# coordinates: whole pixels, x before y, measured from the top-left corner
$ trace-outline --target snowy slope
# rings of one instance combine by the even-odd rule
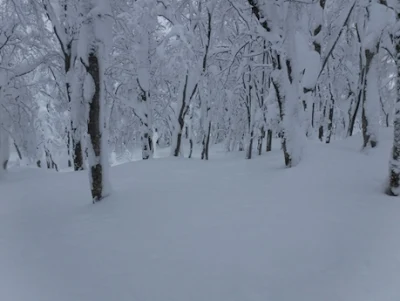
[[[9,301],[245,301],[391,301],[399,299],[400,290],[400,199],[387,197],[381,193],[383,181],[386,175],[391,135],[385,132],[386,137],[377,151],[365,154],[359,152],[360,137],[327,145],[310,142],[305,160],[295,169],[283,169],[282,153],[278,150],[252,160],[242,160],[243,153],[230,155],[206,162],[184,159],[161,159],[120,165],[112,168],[113,196],[96,205],[90,204],[87,173],[56,173],[30,169],[11,170],[0,182],[0,300]]]

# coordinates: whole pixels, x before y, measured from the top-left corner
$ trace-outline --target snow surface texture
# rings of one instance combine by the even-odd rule
[[[387,175],[387,162],[390,150],[391,134],[385,132],[377,150],[370,150],[368,154],[360,152],[361,136],[329,145],[309,143],[304,160],[294,169],[284,169],[280,149],[253,160],[243,160],[243,153],[226,155],[214,150],[209,161],[170,158],[136,162],[113,167],[110,172],[115,192],[112,196],[92,206],[86,172],[57,173],[34,169],[12,169],[0,180],[0,300],[15,301],[133,301],[337,301],[396,301],[400,294],[400,203],[398,198],[387,197],[381,192],[383,181]]]

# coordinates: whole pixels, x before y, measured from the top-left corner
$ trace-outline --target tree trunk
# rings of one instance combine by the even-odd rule
[[[73,153],[74,170],[77,171],[84,170],[84,163],[82,151],[82,145],[80,140],[74,139],[73,140],[73,147],[74,155]],[[77,130],[75,129],[74,129],[75,131]]]
[[[185,77],[185,81],[183,86],[182,97],[180,105],[180,109],[177,118],[177,123],[176,121],[174,132],[175,130],[174,136],[172,142],[172,155],[176,157],[181,156],[182,154],[181,146],[182,142],[182,138],[184,127],[184,119],[189,109],[189,105],[191,100],[195,94],[198,86],[197,84],[194,86],[189,97],[188,97],[187,93],[189,77],[188,71],[187,69],[187,73]]]
[[[267,132],[267,138],[266,147],[266,151],[269,152],[272,150],[272,131],[270,128]]]
[[[388,186],[386,190],[386,194],[393,196],[398,196],[400,193],[400,128],[400,33],[397,29],[394,36],[395,40],[396,58],[397,77],[396,82],[396,91],[397,93],[396,98],[395,111],[393,119],[394,127],[393,145],[391,159],[390,161],[389,180]],[[397,17],[397,21],[396,28],[399,28],[400,20],[400,7],[397,7],[396,15]]]
[[[355,109],[351,117],[348,130],[348,134],[346,134],[350,137],[353,135],[355,124],[357,117],[358,111],[361,103],[362,97],[362,90],[359,91],[359,92],[357,101]]]
[[[312,109],[311,120],[311,127],[314,128],[315,112],[315,104],[313,101],[312,105]]]
[[[264,127],[261,127],[261,134],[259,138],[258,139],[258,143],[257,147],[258,155],[261,155],[262,153],[263,139],[264,141],[265,136],[265,132]]]
[[[292,159],[287,149],[287,144],[286,137],[283,137],[282,140],[282,149],[284,153],[284,159],[286,168],[287,167],[291,167],[292,163]]]
[[[324,133],[324,126],[326,115],[326,105],[325,103],[323,111],[323,115],[320,122],[318,137],[321,142],[323,141]]]
[[[206,143],[205,148],[205,159],[208,160],[209,158],[209,150],[211,134],[211,121],[209,121],[208,128]]]
[[[22,160],[22,154],[17,144],[15,142],[13,143],[18,155],[19,159]]]
[[[101,102],[100,95],[101,89],[99,60],[96,53],[89,53],[89,63],[87,70],[93,80],[95,86],[95,90],[91,101],[89,107],[88,133],[92,150],[89,151],[89,156],[94,156],[89,161],[91,181],[91,190],[93,202],[97,202],[104,198],[103,166],[101,161],[102,153],[102,134],[101,107]]]
[[[333,125],[334,111],[335,101],[331,88],[332,88],[331,85],[329,85],[331,102],[330,103],[329,110],[329,114],[328,119],[329,117],[328,129],[327,127],[328,132],[326,140],[327,145],[328,144],[330,143],[333,130]]]
[[[145,160],[151,158],[154,151],[153,147],[152,134],[147,131],[147,128],[143,135],[142,133],[141,139],[142,147],[142,159]]]
[[[8,164],[10,152],[9,137],[8,132],[6,132],[0,125],[0,171],[1,173],[1,170],[6,170]]]
[[[190,149],[188,158],[191,158],[192,157],[193,149],[193,139],[191,138],[189,138]]]
[[[182,141],[183,129],[184,123],[183,118],[179,117],[178,121],[178,125],[179,127],[176,134],[176,142],[175,146],[173,150],[173,156],[177,157],[182,155],[181,147]]]
[[[78,132],[77,126],[73,123],[74,118],[71,118],[70,127],[68,130],[68,140],[67,145],[68,149],[68,153],[70,156],[70,146],[72,142],[72,155],[74,166],[74,171],[79,171],[84,169],[84,165],[82,151],[82,147],[80,137],[76,137]],[[65,74],[67,78],[66,84],[67,98],[70,105],[69,112],[71,117],[71,107],[72,101],[77,101],[72,99],[71,83],[68,80],[68,75],[71,70],[72,66],[72,57],[70,53],[70,49],[71,45],[69,43],[69,52],[64,54],[64,64]],[[69,158],[68,163],[69,168],[71,165],[71,161]]]
[[[254,134],[252,130],[250,133],[250,135],[246,151],[246,159],[251,159],[252,157],[253,140],[253,134]]]
[[[71,152],[71,133],[67,126],[66,128],[67,142],[67,146],[68,162],[68,167],[72,167]]]
[[[366,106],[368,105],[371,100],[367,101],[371,96],[367,95],[370,91],[370,87],[368,90],[368,86],[374,84],[370,75],[372,70],[370,69],[376,67],[371,65],[374,59],[375,53],[369,50],[365,50],[366,61],[364,83],[363,90],[362,113],[362,122],[363,144],[364,149],[369,146],[373,148],[377,146],[377,140],[376,133],[371,133],[371,129],[372,125],[371,124],[372,120],[370,120],[371,116],[368,116],[371,114],[367,114],[367,110]],[[377,99],[372,101],[378,101]],[[376,80],[378,79],[373,79]]]
[[[202,142],[203,147],[201,157],[202,160],[208,160],[209,158],[209,147],[210,141],[211,125],[211,121],[209,121],[207,129],[207,133],[204,135],[203,140],[203,144]]]
[[[50,169],[56,169],[54,170],[58,171],[58,167],[56,163],[54,161],[50,152],[47,148],[46,146],[45,149],[45,153],[47,168]]]

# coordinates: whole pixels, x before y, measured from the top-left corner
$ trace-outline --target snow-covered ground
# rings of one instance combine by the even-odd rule
[[[378,149],[366,154],[359,151],[361,143],[360,137],[327,145],[310,142],[304,159],[298,167],[284,170],[282,154],[279,149],[252,160],[243,160],[244,154],[212,153],[210,161],[168,158],[134,162],[113,167],[111,171],[114,194],[96,205],[91,204],[87,173],[58,173],[29,168],[11,169],[0,181],[0,300],[9,301],[268,301],[397,301],[400,295],[400,199],[387,197],[382,192],[390,150],[391,133],[385,132],[383,141]]]

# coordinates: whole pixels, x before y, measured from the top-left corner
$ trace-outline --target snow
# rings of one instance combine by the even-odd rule
[[[367,22],[366,37],[364,43],[365,49],[374,49],[379,41],[382,33],[388,25],[393,24],[394,18],[392,11],[387,7],[383,5],[376,2],[372,2],[369,6],[369,17]]]
[[[382,143],[367,154],[358,152],[363,141],[360,136],[328,145],[309,142],[304,160],[295,168],[285,170],[278,141],[274,141],[275,150],[253,160],[243,160],[244,153],[225,154],[214,148],[209,161],[170,158],[135,162],[114,167],[110,171],[115,194],[92,206],[86,172],[58,173],[31,168],[11,170],[1,178],[0,223],[0,300],[27,301],[82,301],[137,300],[212,301],[231,300],[314,301],[395,300],[399,296],[400,266],[400,203],[398,198],[389,198],[382,193],[383,183],[388,173],[387,166],[392,138],[392,129],[381,133]]]

